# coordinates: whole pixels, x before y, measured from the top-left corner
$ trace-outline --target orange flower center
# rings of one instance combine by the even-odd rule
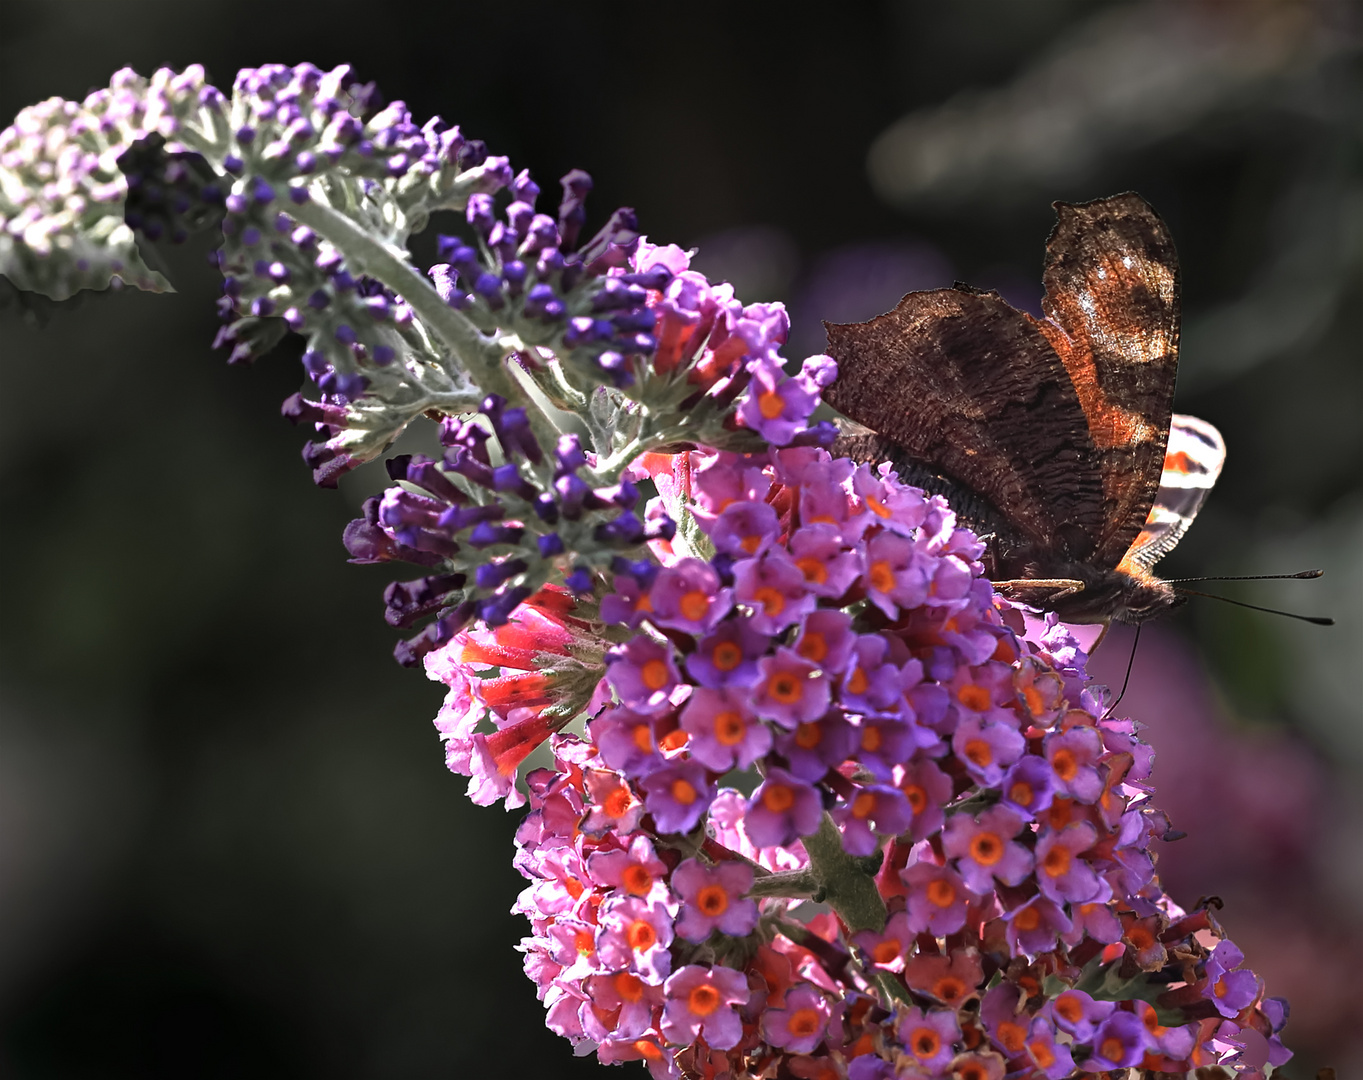
[[[1024,807],[1029,807],[1035,796],[1033,789],[1027,782],[1019,780],[1014,783],[1010,789],[1008,797],[1013,802]]]
[[[825,636],[821,633],[815,631],[806,633],[802,638],[797,648],[798,655],[814,663],[821,663],[828,654],[828,645]]]
[[[963,997],[966,991],[966,987],[964,981],[954,976],[948,976],[937,980],[933,987],[934,996],[945,1003],[951,1004]]]
[[[648,753],[653,750],[653,734],[650,724],[642,723],[636,726],[633,731],[633,740],[637,748],[644,752]]]
[[[783,611],[786,603],[786,597],[781,591],[769,586],[765,586],[754,591],[753,599],[761,604],[764,610],[768,615],[777,616]]]
[[[711,656],[712,663],[718,670],[726,672],[734,670],[742,662],[743,654],[739,645],[731,641],[724,641],[719,643],[713,648]]]
[[[656,691],[667,685],[669,678],[668,666],[663,660],[656,658],[646,661],[641,670],[641,678],[647,688],[652,691]]]
[[[994,865],[1001,859],[1004,852],[1004,845],[1001,838],[997,834],[985,832],[975,834],[970,843],[970,852],[973,859],[982,865],[987,866]]]
[[[603,803],[603,808],[608,815],[617,819],[623,816],[628,810],[632,801],[631,793],[627,786],[621,785],[611,791]]]
[[[708,984],[702,984],[691,991],[688,997],[688,1005],[691,1012],[698,1016],[708,1016],[717,1010],[720,1004],[720,998],[716,989]]]
[[[682,778],[676,778],[671,785],[671,797],[681,805],[688,806],[698,798],[698,792],[690,782]]]
[[[914,1030],[909,1040],[909,1045],[913,1053],[922,1061],[933,1057],[940,1052],[941,1040],[937,1032],[929,1028],[919,1028]]]
[[[813,1008],[806,1007],[793,1012],[787,1021],[787,1028],[793,1034],[799,1036],[810,1036],[819,1030],[821,1019],[819,1011]]]
[[[1098,1055],[1107,1060],[1114,1062],[1121,1060],[1125,1048],[1123,1043],[1118,1037],[1107,1037],[1098,1048]]]
[[[1062,994],[1054,1003],[1054,1011],[1069,1023],[1076,1024],[1083,1018],[1083,1005],[1077,998]]]
[[[640,919],[630,924],[626,934],[627,940],[634,951],[642,951],[652,948],[657,940],[656,930],[647,921]]]
[[[992,748],[986,739],[971,739],[966,742],[965,749],[965,755],[969,761],[981,768],[988,767],[992,762]]]
[[[801,680],[791,673],[777,673],[767,683],[767,694],[776,701],[785,705],[797,704],[802,698]]]
[[[576,951],[581,955],[585,957],[591,957],[594,953],[594,934],[589,930],[580,930],[575,933],[574,942]]]
[[[1069,871],[1071,860],[1071,852],[1066,848],[1057,846],[1050,849],[1042,861],[1042,867],[1047,874],[1052,877],[1062,876]]]
[[[794,803],[794,792],[787,784],[768,784],[763,791],[762,801],[765,808],[772,812],[781,813],[789,809]]]
[[[1051,762],[1053,768],[1057,776],[1067,782],[1073,779],[1078,771],[1078,764],[1073,752],[1065,747],[1056,751]]]
[[[967,708],[973,711],[981,712],[985,711],[990,707],[991,699],[989,691],[984,687],[973,684],[967,684],[957,691],[958,700]]]
[[[1011,1021],[1001,1021],[998,1026],[997,1032],[999,1040],[1011,1056],[1021,1052],[1025,1045],[1026,1031],[1021,1025]]]
[[[721,885],[710,885],[701,889],[697,895],[697,905],[702,912],[710,917],[716,917],[724,912],[729,905],[729,899],[727,891]]]
[[[862,730],[861,743],[861,747],[868,752],[874,753],[878,751],[881,747],[883,739],[881,730],[877,727],[873,726],[867,726]]]
[[[1041,924],[1041,917],[1035,906],[1019,910],[1013,921],[1015,927],[1021,931],[1028,932],[1036,929]]]
[[[633,864],[624,871],[621,878],[627,892],[637,895],[645,895],[650,891],[654,880],[653,875],[644,867],[638,864]]]
[[[730,710],[719,714],[715,719],[714,732],[716,739],[721,745],[732,746],[742,741],[746,731],[746,726],[740,713],[736,711]]]
[[[794,743],[802,749],[810,750],[818,746],[822,740],[822,731],[817,724],[808,722],[801,722],[797,728],[794,738]]]
[[[638,976],[628,972],[620,972],[613,976],[613,986],[618,996],[625,1001],[631,1003],[639,1001],[644,993],[644,984]]]
[[[680,613],[688,620],[695,622],[703,619],[709,610],[710,600],[707,594],[700,590],[694,590],[685,594],[681,599],[679,606]]]
[[[956,902],[957,892],[955,886],[945,879],[935,879],[929,883],[926,892],[928,899],[935,905],[941,908],[947,908]]]
[[[758,402],[759,410],[764,418],[770,420],[781,416],[785,408],[785,402],[782,396],[774,390],[768,390],[759,395]]]
[[[861,792],[854,800],[851,807],[852,816],[858,819],[864,819],[868,817],[874,812],[875,802],[874,795],[868,792]]]
[[[825,583],[828,577],[827,568],[822,561],[811,556],[807,556],[796,560],[796,564],[803,574],[806,580],[820,585]]]
[[[892,566],[888,561],[880,560],[873,563],[870,568],[869,579],[872,588],[877,592],[887,593],[895,587],[896,579]]]
[[[912,784],[901,788],[912,810],[916,814],[921,813],[927,804],[927,793],[921,785]]]
[[[1054,1064],[1056,1057],[1052,1048],[1046,1040],[1038,1039],[1028,1045],[1028,1049],[1036,1064],[1043,1069],[1048,1069]]]
[[[872,496],[867,496],[865,500],[866,504],[871,511],[881,518],[889,518],[892,512],[880,501]]]
[[[879,964],[889,964],[899,956],[902,949],[902,944],[894,940],[888,940],[876,944],[871,951],[871,955],[874,961]]]
[[[863,668],[858,666],[848,681],[847,688],[850,693],[858,695],[863,694],[869,686],[869,681]]]

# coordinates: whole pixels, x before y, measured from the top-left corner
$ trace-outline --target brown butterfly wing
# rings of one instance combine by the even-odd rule
[[[1055,204],[1059,220],[1048,241],[1043,306],[1047,319],[1034,322],[1063,362],[1083,410],[1096,454],[1106,511],[1091,563],[1106,570],[1117,566],[1141,532],[1158,491],[1172,411],[1180,319],[1178,262],[1168,227],[1140,196],[1129,193],[1082,204]]]
[[[985,499],[1012,530],[1007,542],[1059,560],[1090,558],[1104,527],[1103,484],[1079,400],[1065,368],[1035,321],[1012,308],[995,293],[980,293],[958,288],[908,294],[893,311],[861,324],[826,324],[830,353],[839,363],[839,377],[824,393],[824,399],[841,412],[878,433],[908,456]]]

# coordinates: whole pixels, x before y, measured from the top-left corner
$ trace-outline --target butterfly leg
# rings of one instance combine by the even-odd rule
[[[1075,579],[1016,579],[991,582],[995,590],[1025,594],[1037,590],[1048,590],[1048,599],[1055,600],[1081,592],[1086,587],[1082,581]]]

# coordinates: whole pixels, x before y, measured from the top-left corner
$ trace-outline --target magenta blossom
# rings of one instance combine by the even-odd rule
[[[1057,1080],[1070,1076],[1074,1069],[1074,1063],[1069,1046],[1056,1040],[1055,1028],[1047,1018],[1038,1016],[1033,1020],[1026,1037],[1026,1047],[1028,1055],[1035,1066],[1049,1080]]]
[[[880,844],[879,834],[893,837],[907,829],[912,817],[912,812],[903,793],[895,787],[884,785],[871,785],[855,789],[845,802],[831,811],[832,818],[842,829],[843,848],[851,855],[870,855]]]
[[[950,868],[927,862],[920,862],[908,865],[899,875],[908,889],[908,910],[915,921],[936,936],[943,936],[958,931],[965,925],[967,906],[977,898],[970,893],[960,875]]]
[[[1006,930],[1005,937],[1013,954],[1033,957],[1055,948],[1058,940],[1072,929],[1073,924],[1060,905],[1039,896],[1034,896],[1024,904],[1008,912],[1005,916]]]
[[[919,550],[915,543],[907,538],[890,532],[883,532],[869,539],[865,551],[865,579],[870,600],[890,619],[898,618],[900,608],[914,608],[922,605],[928,596],[930,580],[930,562]]]
[[[1235,970],[1244,960],[1243,953],[1227,938],[1217,945],[1206,962],[1206,985],[1202,992],[1203,996],[1212,1002],[1223,1016],[1233,1018],[1257,998],[1259,991],[1258,977],[1249,970]]]
[[[964,813],[955,814],[947,823],[943,835],[943,847],[947,856],[953,859],[967,886],[976,893],[984,895],[993,890],[995,878],[1007,885],[1017,886],[1032,870],[1032,857],[1028,849],[1013,839],[1024,826],[1024,819],[1006,806],[995,806],[984,811],[975,819]]]
[[[656,712],[667,707],[670,695],[681,680],[674,662],[671,647],[640,634],[619,646],[612,648],[607,655],[607,680],[624,705],[641,712]]]
[[[1044,831],[1039,838],[1036,850],[1036,881],[1043,894],[1058,903],[1069,901],[1081,903],[1092,899],[1099,891],[1099,880],[1093,868],[1078,856],[1096,844],[1097,835],[1093,826],[1086,822],[1075,822],[1058,831]]]
[[[772,731],[754,716],[748,702],[748,695],[739,689],[698,687],[692,693],[681,712],[680,725],[688,735],[687,747],[692,757],[719,773],[735,768],[746,769],[770,750],[772,743]]]
[[[676,761],[651,773],[639,783],[645,792],[644,806],[653,817],[659,832],[687,833],[696,827],[716,794],[703,765],[695,761]]]
[[[745,829],[752,843],[758,847],[787,846],[800,836],[811,835],[817,831],[822,817],[822,805],[816,788],[778,767],[771,767],[764,781],[751,796],[745,819]]]
[[[1099,1026],[1092,1036],[1092,1056],[1086,1063],[1087,1068],[1108,1070],[1131,1067],[1140,1063],[1152,1042],[1143,1022],[1131,1012],[1119,1010],[1112,1012]]]
[[[759,662],[760,677],[753,689],[752,704],[759,715],[791,730],[800,723],[819,719],[828,707],[830,696],[829,681],[820,668],[802,658],[790,648],[780,647],[773,655],[765,657]]]
[[[758,557],[771,548],[779,531],[779,522],[775,511],[768,503],[744,501],[731,504],[720,513],[709,533],[717,551],[737,558]]]
[[[655,985],[664,982],[671,970],[671,955],[668,949],[673,939],[673,919],[667,903],[657,898],[626,897],[604,901],[599,910],[595,947],[600,963],[610,970],[627,970],[639,976],[644,982]]]
[[[836,599],[847,593],[861,571],[861,560],[857,553],[844,547],[842,539],[836,527],[826,523],[808,524],[795,531],[790,538],[789,547],[791,557],[804,576],[807,588],[813,595]]]
[[[727,613],[732,603],[730,590],[721,587],[718,574],[709,563],[693,558],[686,558],[659,571],[649,592],[651,611],[649,617],[656,625],[695,634],[706,633]]]
[[[1070,728],[1062,733],[1053,732],[1045,737],[1044,753],[1051,766],[1056,790],[1072,797],[1081,803],[1090,804],[1095,803],[1103,790],[1103,783],[1096,766],[1104,751],[1102,740],[1096,728],[1081,725]]]
[[[750,995],[747,979],[742,973],[720,965],[709,967],[693,964],[681,968],[670,976],[664,985],[666,1000],[661,1027],[662,1035],[673,1044],[687,1045],[703,1034],[708,1045],[721,1050],[735,1046],[742,1036],[742,1022],[735,1008],[746,1003]]]
[[[938,1073],[953,1059],[955,1045],[962,1037],[955,1010],[906,1008],[896,1017],[896,1026],[901,1044],[906,1048],[913,1064],[930,1075]]]
[[[762,1013],[761,1029],[764,1040],[771,1046],[780,1047],[793,1054],[809,1054],[823,1039],[832,1010],[823,992],[813,985],[805,983],[786,991],[783,1008],[769,1008]]]
[[[676,933],[685,940],[695,943],[703,942],[715,929],[731,937],[744,937],[754,929],[759,918],[756,901],[745,897],[753,882],[753,872],[750,866],[738,861],[725,861],[709,867],[692,858],[681,863],[673,873],[671,886],[682,899],[682,913],[676,925]]]
[[[777,551],[770,551],[758,558],[741,560],[735,567],[734,599],[752,610],[750,620],[754,629],[764,634],[776,634],[797,623],[816,606],[816,597],[806,589],[804,575],[786,553]]]
[[[714,631],[699,641],[695,650],[686,657],[686,668],[689,676],[701,686],[716,688],[723,686],[752,686],[760,677],[757,661],[766,654],[771,640],[753,628],[747,618],[728,619],[719,624]]]

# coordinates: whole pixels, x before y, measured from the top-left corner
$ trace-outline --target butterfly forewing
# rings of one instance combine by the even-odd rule
[[[1125,556],[1145,524],[1157,493],[1171,415],[1178,354],[1179,321],[1179,272],[1175,249],[1165,222],[1141,197],[1129,193],[1080,205],[1056,204],[1058,221],[1047,244],[1043,309],[1047,318],[1037,322],[1067,370],[1087,422],[1101,474],[1107,512],[1091,562],[1098,567],[1114,567]]]
[[[832,406],[902,449],[909,459],[922,463],[984,499],[1012,529],[1010,538],[1060,557],[1087,558],[1093,550],[1104,526],[1103,489],[1094,448],[1068,374],[1037,325],[994,294],[956,288],[908,294],[894,310],[864,324],[828,325],[829,351],[839,362],[839,377],[823,394]]]

